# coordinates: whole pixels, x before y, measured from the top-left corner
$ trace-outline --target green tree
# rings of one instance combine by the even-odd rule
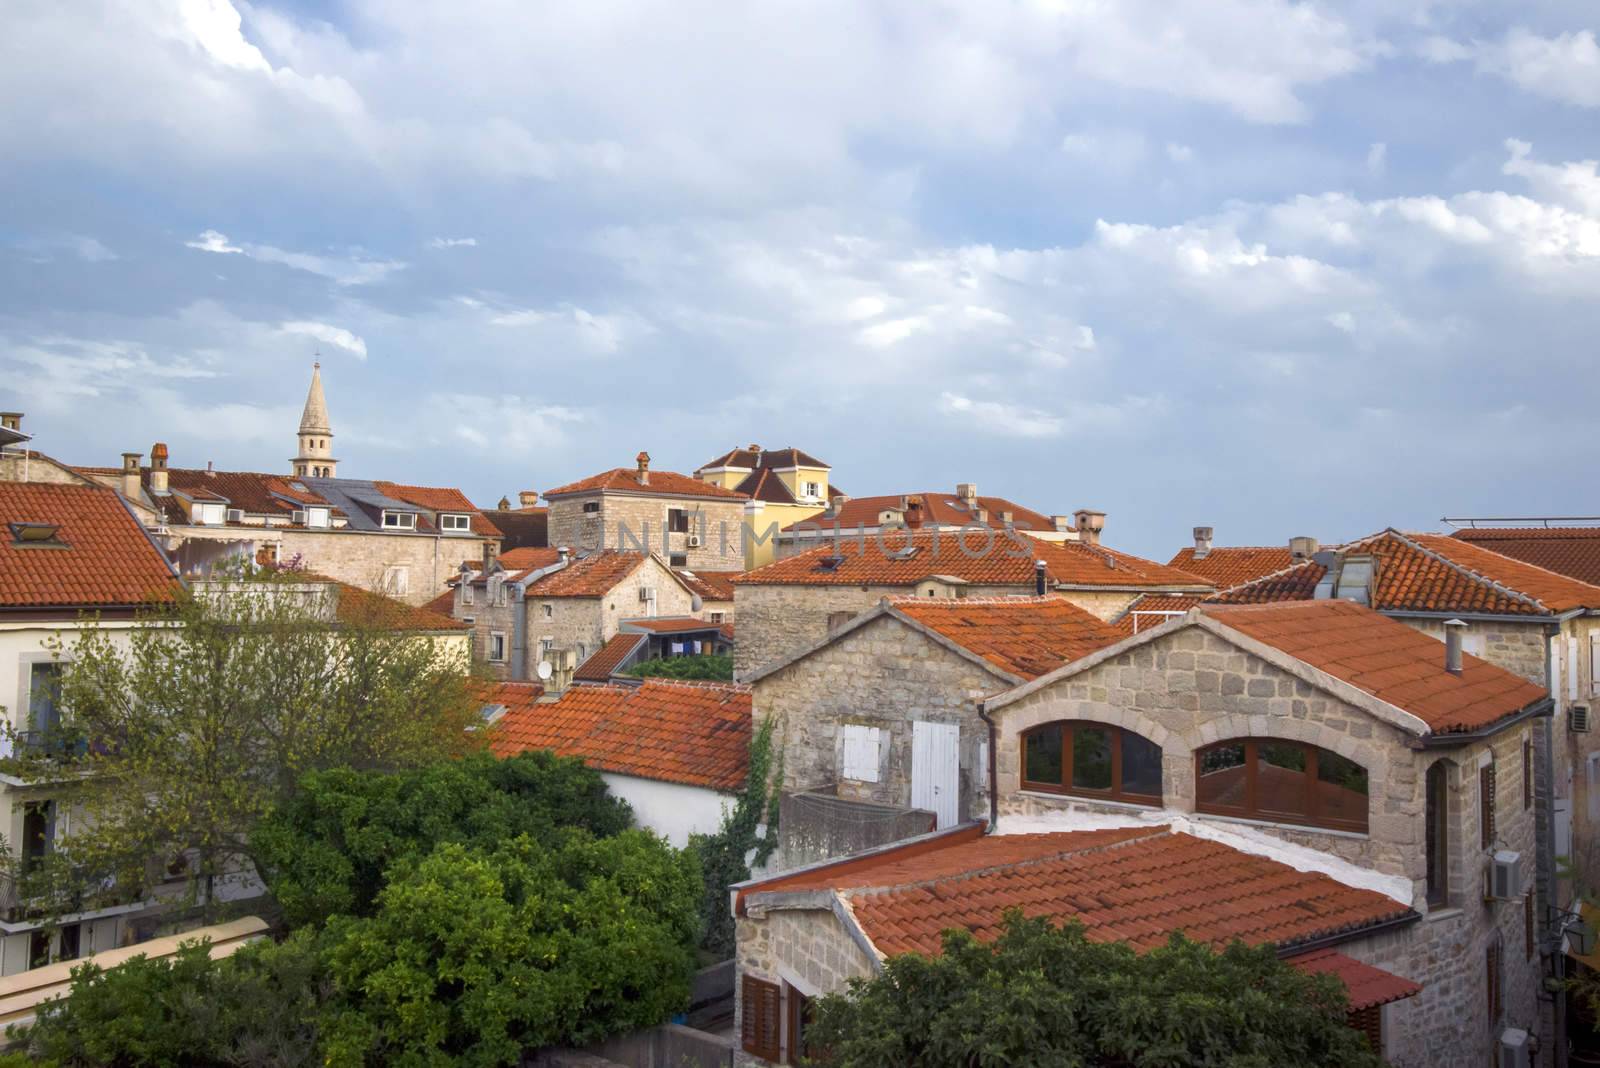
[[[692,834],[687,847],[699,858],[704,888],[701,904],[702,949],[718,961],[731,957],[735,949],[735,928],[728,902],[728,887],[751,877],[752,866],[765,865],[778,843],[779,808],[782,773],[781,759],[775,756],[773,720],[769,717],[756,724],[749,750],[749,771],[745,786],[731,809],[725,809],[721,826],[714,835]]]
[[[480,706],[463,657],[451,655],[431,637],[396,625],[408,610],[386,598],[292,574],[240,576],[180,593],[172,602],[152,607],[126,638],[91,624],[62,654],[61,696],[70,718],[65,742],[11,763],[14,774],[58,783],[57,802],[78,814],[50,861],[31,874],[30,890],[53,893],[43,904],[56,912],[78,907],[84,884],[113,885],[124,895],[144,882],[150,862],[185,856],[192,890],[212,916],[218,909],[211,885],[218,875],[255,866],[250,833],[268,811],[293,797],[304,774],[323,768],[383,769],[414,766],[474,749],[482,742],[465,728],[476,722]]]
[[[367,1064],[488,1066],[514,1064],[523,1050],[554,1044],[585,1044],[616,1033],[656,1025],[687,1006],[700,887],[693,860],[645,831],[632,830],[601,840],[576,831],[552,850],[525,836],[489,852],[448,841],[420,860],[397,861],[371,918],[336,917],[328,927],[328,965],[345,998],[327,1024],[326,1063],[347,1066]]]
[[[610,795],[600,774],[578,760],[559,758],[546,751],[531,751],[501,761],[486,753],[388,775],[339,768],[305,776],[297,793],[260,824],[252,838],[252,852],[289,925],[322,924],[335,914],[371,915],[390,865],[399,859],[419,859],[440,843],[457,842],[490,849],[523,834],[550,845],[574,827],[600,837],[615,835],[633,824],[627,803]]]
[[[932,960],[912,953],[889,960],[880,976],[851,982],[849,992],[820,999],[808,1038],[818,1064],[836,1068],[890,1068],[926,1065],[1029,1066],[1076,1068],[1227,1066],[1231,1068],[1382,1068],[1362,1034],[1346,1026],[1347,996],[1336,977],[1304,974],[1278,959],[1271,948],[1234,944],[1220,953],[1180,937],[1140,955],[1124,944],[1091,942],[1076,922],[1060,927],[1011,912],[999,939],[985,945],[965,931],[946,932],[942,954]]]
[[[635,677],[658,677],[687,680],[733,681],[733,662],[730,656],[709,654],[705,655],[661,658],[644,661],[630,668],[625,674]]]

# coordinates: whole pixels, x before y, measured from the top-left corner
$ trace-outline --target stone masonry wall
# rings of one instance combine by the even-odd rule
[[[738,978],[747,974],[782,986],[786,981],[810,998],[844,989],[850,978],[869,977],[876,972],[876,963],[846,931],[831,911],[779,911],[760,916],[742,917],[736,920],[736,1006],[733,1030],[736,1048],[742,1033],[743,985]],[[769,1063],[736,1049],[734,1064],[744,1066]]]
[[[964,818],[987,817],[987,762],[982,758],[988,730],[976,713],[976,701],[1008,686],[1005,680],[891,617],[881,617],[754,684],[752,700],[755,717],[776,716],[783,747],[785,793],[834,786],[838,797],[902,806],[911,805],[912,723],[919,720],[960,725],[961,811]],[[841,725],[856,724],[881,729],[878,783],[843,779]]]
[[[548,536],[550,546],[566,545],[574,549],[617,548],[632,551],[653,551],[670,560],[673,554],[683,554],[690,570],[735,571],[744,569],[744,554],[741,531],[743,500],[640,496],[631,494],[597,493],[548,501]],[[667,513],[676,507],[690,511],[690,532],[701,535],[701,546],[690,548],[687,533],[667,533]],[[583,504],[598,501],[601,507],[598,513],[584,513]]]
[[[1361,835],[1250,821],[1253,830],[1412,882],[1412,905],[1425,919],[1400,932],[1339,947],[1343,950],[1426,985],[1420,996],[1392,1010],[1391,1053],[1397,1066],[1485,1063],[1501,1026],[1538,1027],[1539,960],[1525,953],[1524,902],[1484,903],[1485,877],[1496,849],[1518,852],[1524,893],[1534,888],[1535,813],[1524,801],[1523,745],[1535,728],[1524,722],[1481,742],[1440,750],[1413,750],[1403,732],[1196,627],[1148,643],[997,710],[999,791],[1002,813],[1036,815],[1080,809],[1127,812],[1125,807],[1020,790],[1020,734],[1033,726],[1059,719],[1093,720],[1133,730],[1163,749],[1163,802],[1167,811],[1193,813],[1195,802],[1194,751],[1215,741],[1253,736],[1292,739],[1332,750],[1365,766],[1369,777],[1369,832]],[[1428,914],[1424,839],[1426,771],[1435,760],[1449,760],[1450,901]],[[1488,850],[1480,847],[1479,766],[1492,759],[1496,767],[1496,838]],[[1493,938],[1502,943],[1503,1019],[1488,1023],[1485,948]],[[1236,822],[1200,815],[1225,827]]]
[[[652,586],[656,592],[656,616],[692,616],[692,595],[655,558],[648,558],[641,566],[602,597],[571,597],[541,598],[536,584],[527,591],[527,599],[530,671],[538,661],[541,641],[549,639],[553,649],[570,649],[578,653],[578,664],[617,633],[622,620],[648,617],[648,605],[640,600],[639,589]]]
[[[482,561],[484,539],[478,537],[388,533],[345,530],[314,531],[301,529],[275,528],[265,538],[279,542],[279,559],[285,562],[299,554],[307,569],[367,590],[380,589],[387,568],[400,565],[408,568],[408,593],[398,598],[416,606],[438,597],[457,574],[462,561]],[[218,536],[240,537],[240,528],[218,528]]]
[[[1105,591],[1074,589],[1060,589],[1057,593],[1077,606],[1105,621],[1116,619],[1124,613],[1140,595],[1136,592],[1120,591]]]

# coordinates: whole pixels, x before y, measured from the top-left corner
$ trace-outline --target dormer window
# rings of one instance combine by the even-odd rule
[[[330,525],[330,509],[323,507],[309,507],[304,510],[305,518],[305,525],[309,527],[326,528]]]
[[[216,502],[196,502],[192,505],[191,514],[191,522],[198,525],[221,525],[225,522],[226,514],[226,507],[224,503]]]
[[[1339,573],[1335,595],[1339,600],[1347,600],[1366,605],[1371,597],[1369,593],[1374,575],[1374,558],[1369,555],[1350,555],[1345,558]]]
[[[440,515],[440,529],[447,532],[469,533],[471,529],[471,519],[469,515],[445,513]]]
[[[382,524],[385,529],[396,530],[415,530],[417,519],[416,512],[398,512],[385,510],[382,515]]]
[[[803,493],[805,497],[815,500],[822,498],[822,490],[820,482],[808,481],[803,484]]]

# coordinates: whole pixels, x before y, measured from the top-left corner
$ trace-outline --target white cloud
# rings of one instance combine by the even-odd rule
[[[1592,30],[1569,32],[1546,37],[1521,27],[1510,29],[1501,40],[1461,42],[1439,37],[1430,38],[1419,48],[1423,58],[1436,63],[1472,61],[1479,72],[1498,75],[1526,91],[1551,99],[1588,108],[1600,108],[1600,44]]]
[[[626,315],[597,314],[569,303],[553,309],[516,309],[494,313],[487,319],[490,324],[502,327],[524,327],[551,326],[561,329],[565,335],[591,351],[604,355],[617,354],[629,337],[649,333],[649,326]]]
[[[938,410],[943,413],[960,417],[960,425],[974,428],[989,434],[1026,438],[1048,438],[1057,436],[1062,432],[1063,418],[1049,413],[999,401],[978,401],[959,394],[945,392],[940,395]]]
[[[921,317],[914,316],[878,323],[864,328],[857,334],[862,343],[872,348],[884,348],[894,345],[927,328],[929,324],[927,320]]]
[[[436,237],[429,241],[428,246],[434,249],[445,249],[463,247],[476,247],[478,243],[477,239],[472,237],[458,238]]]
[[[1168,142],[1165,151],[1170,161],[1181,164],[1191,162],[1194,157],[1194,151],[1190,146],[1174,142]]]
[[[179,0],[177,8],[181,25],[192,41],[212,59],[224,66],[240,70],[269,72],[273,69],[261,52],[243,37],[241,16],[228,0]]]
[[[525,454],[554,448],[567,442],[570,430],[586,422],[588,417],[583,411],[568,406],[544,404],[513,394],[474,394],[449,392],[435,394],[428,398],[426,407],[436,415],[435,424],[458,442],[464,442],[481,451],[502,454],[507,450]]]
[[[308,337],[343,350],[362,360],[366,359],[368,355],[367,345],[363,338],[346,329],[315,321],[293,321],[281,323],[278,329],[283,333]]]
[[[243,248],[229,244],[226,235],[214,230],[205,230],[195,239],[184,243],[187,247],[209,252],[223,254],[237,254],[243,252]]]
[[[1365,166],[1370,177],[1382,177],[1387,170],[1387,144],[1383,142],[1374,142],[1369,147],[1366,157]]]
[[[205,230],[195,239],[184,243],[186,247],[218,254],[240,254],[261,262],[278,264],[324,277],[343,287],[377,283],[407,266],[405,262],[369,259],[358,254],[346,257],[333,257],[284,250],[270,245],[245,243],[232,245],[227,236],[215,230]]]

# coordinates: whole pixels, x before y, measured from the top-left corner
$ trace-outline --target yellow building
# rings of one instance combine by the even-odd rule
[[[830,466],[792,446],[770,451],[754,444],[731,450],[697,469],[694,476],[705,482],[747,495],[744,524],[745,568],[761,567],[775,558],[776,534],[786,526],[823,512],[835,492],[830,484]]]

